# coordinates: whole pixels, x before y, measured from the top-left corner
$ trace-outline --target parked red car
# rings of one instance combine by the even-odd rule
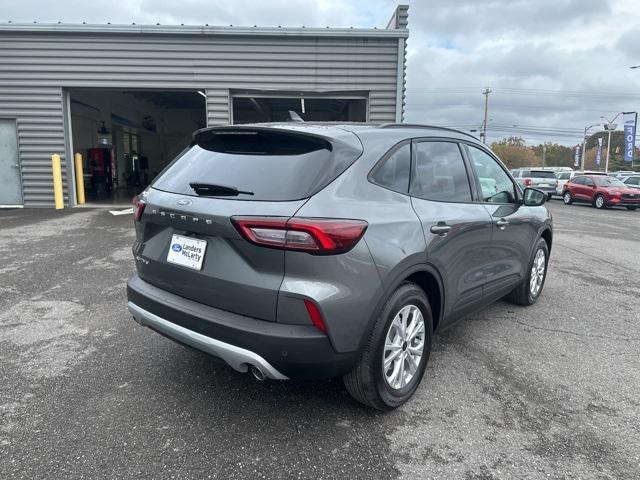
[[[564,203],[568,205],[574,202],[586,202],[591,204],[600,209],[615,206],[624,206],[630,210],[634,210],[640,206],[640,191],[628,187],[618,179],[606,176],[586,175],[574,177],[565,184],[563,188],[563,197]]]

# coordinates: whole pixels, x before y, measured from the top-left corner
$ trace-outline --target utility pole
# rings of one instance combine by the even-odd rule
[[[545,167],[546,157],[546,152],[547,148],[546,141],[543,145],[543,152],[542,161],[542,165],[543,169]]]
[[[483,143],[486,144],[486,136],[488,116],[488,98],[490,93],[492,92],[490,88],[486,87],[482,94],[485,96],[484,119],[482,127],[481,138]]]

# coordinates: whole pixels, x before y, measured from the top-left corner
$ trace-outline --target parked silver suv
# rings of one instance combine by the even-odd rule
[[[549,201],[557,192],[558,180],[554,171],[550,170],[531,168],[519,168],[511,171],[516,182],[523,188],[530,187],[538,189],[545,192]]]
[[[315,125],[291,123],[217,127],[196,131],[191,147],[173,161],[135,201],[136,240],[133,250],[138,274],[128,282],[128,306],[136,321],[178,341],[223,359],[239,372],[251,370],[258,379],[319,378],[342,376],[347,389],[357,400],[379,409],[394,409],[409,399],[420,383],[428,360],[433,334],[505,295],[520,306],[534,304],[543,289],[552,242],[552,223],[543,192],[529,188],[521,190],[500,161],[484,145],[465,133],[438,127],[403,125]]]

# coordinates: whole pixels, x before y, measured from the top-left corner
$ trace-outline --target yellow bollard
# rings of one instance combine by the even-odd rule
[[[74,157],[75,161],[75,175],[76,181],[77,203],[81,205],[85,203],[84,177],[83,176],[83,166],[82,157],[80,153],[76,153]]]
[[[54,193],[55,209],[64,209],[63,188],[62,183],[61,160],[59,154],[53,154],[51,158],[52,158],[52,163],[53,181]]]

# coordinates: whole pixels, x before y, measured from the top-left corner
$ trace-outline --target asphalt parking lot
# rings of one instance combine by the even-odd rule
[[[27,478],[382,478],[503,479],[507,478],[640,479],[640,212],[621,210],[599,211],[589,206],[565,206],[556,199],[549,206],[554,215],[555,237],[548,279],[540,302],[528,309],[500,302],[436,337],[431,363],[416,396],[404,407],[392,413],[375,413],[351,400],[339,380],[320,382],[257,382],[249,375],[240,375],[215,359],[173,343],[133,322],[125,309],[125,282],[134,269],[129,249],[134,237],[130,216],[114,216],[100,209],[0,211],[0,479]]]

